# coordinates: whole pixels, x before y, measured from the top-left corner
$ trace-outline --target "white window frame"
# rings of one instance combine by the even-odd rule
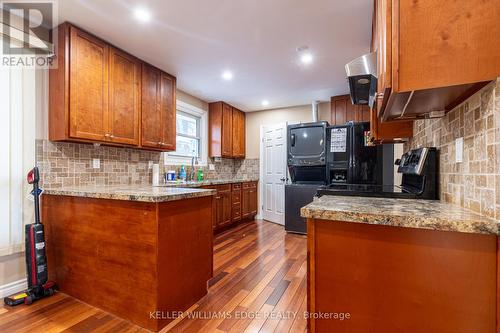
[[[179,100],[176,100],[176,112],[180,112],[195,116],[200,118],[200,156],[198,159],[198,166],[207,166],[208,154],[208,113],[207,111],[192,105]],[[191,157],[176,155],[175,152],[164,152],[164,165],[184,165],[188,166],[191,162]]]

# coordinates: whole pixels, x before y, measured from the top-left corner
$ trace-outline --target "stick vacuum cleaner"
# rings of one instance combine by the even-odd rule
[[[48,281],[48,271],[45,247],[44,227],[40,220],[40,210],[39,199],[42,191],[39,187],[39,172],[38,167],[34,167],[27,175],[28,183],[33,185],[33,189],[31,193],[34,197],[35,220],[35,224],[29,224],[25,226],[25,247],[27,274],[28,288],[29,289],[4,298],[4,304],[12,306],[23,304],[30,304],[34,301],[54,294],[57,285],[53,281]]]

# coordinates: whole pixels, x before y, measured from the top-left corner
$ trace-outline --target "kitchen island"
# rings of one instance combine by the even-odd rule
[[[302,208],[301,215],[308,219],[308,310],[311,314],[308,323],[311,332],[455,332],[496,332],[498,291],[499,286],[497,238],[500,230],[498,222],[471,212],[460,207],[438,201],[402,199],[324,196]]]
[[[122,186],[93,186],[52,189],[46,189],[42,198],[42,219],[46,229],[47,252],[50,278],[56,281],[61,291],[83,301],[143,327],[156,332],[173,320],[178,313],[187,309],[207,293],[207,282],[212,276],[213,261],[212,230],[212,201],[215,190],[184,188],[167,188],[128,185]]]

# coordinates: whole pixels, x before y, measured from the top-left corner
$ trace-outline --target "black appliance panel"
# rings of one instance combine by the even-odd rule
[[[369,123],[359,123],[349,122],[348,124],[340,126],[332,126],[327,128],[327,150],[326,161],[327,165],[326,170],[327,176],[326,180],[328,184],[341,183],[351,184],[355,183],[362,184],[382,184],[382,166],[383,160],[382,147],[374,146],[368,146],[366,139],[367,134],[370,129]]]
[[[322,185],[326,184],[325,166],[294,166],[292,165],[288,167],[290,178],[292,183],[303,184],[322,184]]]
[[[300,216],[300,209],[313,201],[313,198],[317,193],[319,186],[317,185],[309,185],[289,184],[285,186],[285,231],[290,232],[303,234],[307,234],[307,226],[306,219]]]

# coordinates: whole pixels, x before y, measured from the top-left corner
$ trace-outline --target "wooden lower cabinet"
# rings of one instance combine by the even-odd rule
[[[244,219],[252,219],[257,213],[257,182],[245,182],[241,183],[236,183],[201,187],[207,189],[216,189],[218,194],[214,195],[213,206],[213,218],[212,222],[213,230],[216,231],[224,230],[234,225]]]
[[[166,314],[185,311],[207,294],[207,282],[213,275],[213,232],[211,226],[212,196],[163,202],[144,202],[50,195],[43,195],[42,200],[42,217],[45,226],[49,272],[49,278],[57,282],[60,291],[154,332],[158,332],[174,319]]]
[[[243,183],[242,194],[242,218],[248,218],[257,214],[257,182],[250,182],[246,183]]]
[[[307,311],[313,314],[308,320],[309,332],[327,332],[418,333],[422,332],[487,333],[496,332],[498,276],[497,267],[497,236],[399,227],[314,219],[308,219],[308,288]],[[330,320],[324,315],[331,315]]]

